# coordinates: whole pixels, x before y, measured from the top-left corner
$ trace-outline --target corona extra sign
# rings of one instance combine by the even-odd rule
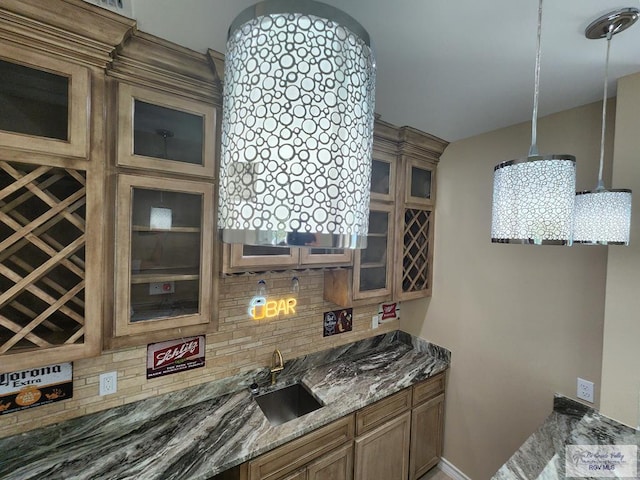
[[[251,299],[248,313],[251,318],[256,320],[270,319],[282,315],[296,314],[295,309],[297,302],[296,298],[288,298],[276,300],[271,300],[267,301],[265,297],[261,296],[256,296]]]

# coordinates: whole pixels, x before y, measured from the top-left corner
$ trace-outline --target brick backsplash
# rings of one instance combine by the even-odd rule
[[[385,323],[375,330],[370,329],[371,317],[377,312],[378,304],[354,308],[353,331],[329,337],[322,336],[322,312],[338,309],[336,305],[323,300],[323,272],[318,270],[226,276],[220,280],[218,332],[207,334],[206,367],[149,380],[146,379],[146,346],[109,351],[97,357],[74,362],[74,390],[73,399],[0,416],[0,438],[161,394],[270,365],[272,351],[279,347],[285,359],[312,353],[397,329],[398,322]],[[248,301],[255,293],[258,280],[263,279],[267,282],[268,296],[289,295],[293,276],[300,278],[295,315],[264,322],[255,322],[247,315]],[[118,377],[117,394],[101,397],[98,393],[99,374],[117,370]]]

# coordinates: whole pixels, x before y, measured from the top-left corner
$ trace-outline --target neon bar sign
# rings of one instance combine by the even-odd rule
[[[248,313],[251,318],[255,320],[260,320],[272,318],[282,315],[296,314],[295,308],[297,304],[297,300],[294,298],[287,298],[276,300],[269,300],[268,302],[264,296],[256,296],[251,299]]]

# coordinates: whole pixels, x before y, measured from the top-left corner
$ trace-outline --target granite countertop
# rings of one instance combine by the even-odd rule
[[[592,408],[561,395],[555,395],[554,400],[554,410],[537,431],[533,433],[521,447],[500,469],[494,476],[492,480],[546,480],[574,478],[565,476],[565,463],[568,445],[631,445],[640,446],[640,432],[632,428],[619,423],[601,414]],[[597,477],[578,477],[583,480]],[[629,478],[627,477],[617,477],[613,474],[613,478]]]
[[[326,406],[304,416],[278,426],[271,426],[247,388],[257,377],[260,384],[268,383],[269,371],[264,369],[155,397],[49,426],[0,440],[0,479],[179,479],[204,480],[353,412],[365,406],[447,369],[451,356],[448,350],[400,331],[396,331],[288,361],[279,376],[277,388],[301,381]]]

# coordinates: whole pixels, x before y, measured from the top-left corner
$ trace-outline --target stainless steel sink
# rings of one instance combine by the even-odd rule
[[[297,383],[278,390],[277,390],[254,397],[256,401],[267,418],[272,425],[279,425],[299,417],[323,407],[321,403],[313,397],[303,384]]]

